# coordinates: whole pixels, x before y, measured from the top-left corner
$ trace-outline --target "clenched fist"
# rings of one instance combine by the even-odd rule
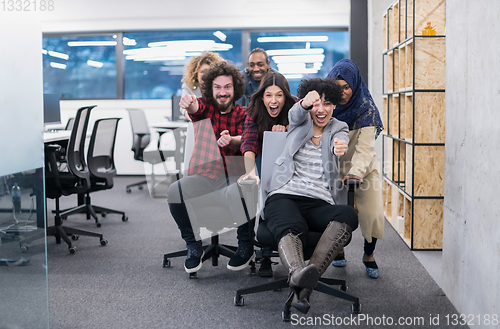
[[[301,101],[301,104],[302,108],[307,109],[308,109],[316,103],[321,101],[321,98],[318,92],[314,90],[313,90],[309,92],[308,93]]]
[[[347,150],[347,142],[344,140],[339,140],[339,138],[334,138],[334,148],[333,153],[337,156],[341,156],[345,154]]]

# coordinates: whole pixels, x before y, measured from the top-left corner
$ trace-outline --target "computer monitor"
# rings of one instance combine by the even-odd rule
[[[44,125],[61,124],[60,102],[60,98],[61,94],[43,93],[44,105]]]

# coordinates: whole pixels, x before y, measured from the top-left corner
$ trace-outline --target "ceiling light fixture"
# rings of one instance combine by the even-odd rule
[[[328,36],[281,36],[277,37],[261,37],[257,38],[258,43],[280,42],[324,42],[328,41]]]

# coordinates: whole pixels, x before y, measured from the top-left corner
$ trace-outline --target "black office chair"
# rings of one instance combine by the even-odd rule
[[[132,151],[134,152],[134,159],[140,161],[149,163],[152,165],[151,184],[152,184],[151,195],[154,196],[156,181],[155,183],[154,165],[164,163],[168,157],[175,157],[176,155],[175,150],[164,150],[144,151],[150,142],[150,132],[148,123],[144,111],[140,109],[127,109],[130,119],[133,135]],[[140,191],[144,188],[142,187],[148,183],[147,179],[133,184],[126,185],[126,192],[131,193],[131,188],[137,185]],[[159,136],[158,147],[160,146],[162,136],[167,131],[158,131]]]
[[[75,118],[69,118],[66,124],[65,129],[66,130],[72,130],[74,123]]]
[[[265,132],[262,153],[262,172],[261,177],[263,181],[270,179],[272,166],[280,153],[275,150],[282,150],[286,139],[286,133],[274,132]],[[256,255],[256,261],[273,257],[279,257],[278,251],[278,243],[268,228],[265,220],[260,220],[257,229],[257,233],[253,240],[255,246],[260,248]],[[347,287],[345,280],[341,280],[321,277],[317,285],[314,289],[329,295],[353,302],[352,307],[353,313],[359,313],[361,305],[358,298],[346,293]],[[289,287],[288,276],[277,278],[274,281],[252,287],[237,290],[233,303],[237,306],[244,306],[244,300],[243,295],[267,291],[280,290]],[[309,260],[323,232],[319,232],[309,231],[309,237],[307,243],[304,247],[304,258]],[[291,288],[282,313],[282,319],[287,322],[291,320],[291,306],[295,293]],[[348,192],[348,204],[354,206],[354,190],[360,183],[356,181],[352,181],[347,183],[349,187]],[[341,286],[339,291],[331,286]],[[244,184],[252,184],[250,181]]]
[[[45,167],[46,169],[45,190],[47,198],[55,199],[56,212],[55,215],[55,225],[47,228],[47,236],[54,236],[58,244],[63,240],[67,243],[70,253],[74,254],[77,248],[72,244],[71,239],[77,240],[80,235],[98,237],[102,246],[106,245],[108,241],[101,234],[63,226],[59,206],[59,197],[64,196],[86,193],[89,189],[91,185],[90,180],[90,172],[84,158],[84,148],[89,119],[91,111],[95,106],[81,107],[77,112],[74,125],[66,151],[67,166],[69,171],[61,173],[58,169],[57,157],[56,153],[60,150],[60,145],[45,145]],[[41,236],[35,235],[21,241],[21,249],[27,250],[26,244],[36,239],[43,237],[43,231]]]
[[[218,266],[218,260],[221,255],[231,259],[238,247],[219,243],[219,234],[223,229],[233,227],[227,224],[236,221],[232,217],[229,209],[221,210],[221,205],[206,204],[199,208],[197,216],[203,218],[203,223],[199,223],[201,227],[205,227],[211,234],[210,243],[203,246],[205,253],[202,263],[211,258],[213,266]],[[256,189],[252,187],[244,189],[239,188],[235,193],[239,192],[242,205],[247,221],[250,221],[251,214],[255,214],[257,205],[255,193]],[[194,140],[194,132],[193,125],[191,122],[187,128],[187,132],[184,155],[184,163],[189,165],[191,155],[193,150]],[[175,252],[168,253],[163,256],[163,267],[170,267],[171,263],[170,259],[187,255],[187,250],[183,250]],[[256,274],[255,261],[250,261],[250,274]],[[197,277],[197,272],[189,273],[189,278],[193,279]],[[226,156],[226,163],[231,161]],[[253,235],[249,231],[250,239]]]
[[[88,220],[92,216],[95,220],[97,227],[101,226],[97,215],[99,212],[103,218],[109,213],[118,214],[122,215],[122,221],[127,221],[128,218],[123,211],[92,205],[91,200],[90,193],[103,190],[111,189],[114,186],[113,179],[116,175],[116,170],[114,162],[114,151],[117,129],[120,118],[107,118],[98,120],[95,122],[90,140],[87,156],[87,160],[90,173],[90,188],[86,191],[85,196],[84,204],[65,210],[60,214],[63,219],[70,215],[80,213],[86,213]]]

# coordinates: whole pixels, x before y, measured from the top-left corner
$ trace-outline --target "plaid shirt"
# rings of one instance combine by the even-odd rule
[[[229,113],[223,114],[210,102],[206,99],[202,98],[198,98],[199,110],[195,113],[190,115],[193,123],[195,134],[195,141],[188,171],[188,175],[202,175],[217,181],[221,178],[239,176],[245,173],[241,151],[239,149],[235,150],[228,147],[221,148],[217,145],[217,141],[220,137],[222,131],[227,129],[232,137],[242,135],[245,116],[245,112],[244,108],[234,103],[233,108]]]
[[[244,153],[249,151],[253,152],[257,156],[261,154],[262,150],[262,140],[259,140],[258,126],[253,120],[251,113],[247,113],[244,125],[244,129],[241,140],[241,152]],[[269,126],[267,130],[271,131],[274,125],[278,124],[274,118],[272,118]]]

